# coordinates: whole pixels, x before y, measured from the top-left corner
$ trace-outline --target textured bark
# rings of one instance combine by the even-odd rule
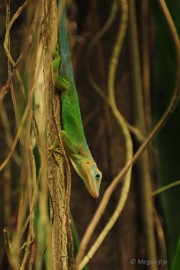
[[[60,141],[60,121],[61,123],[60,114],[60,94],[54,90],[53,82],[52,73],[47,74],[47,67],[51,67],[52,63],[52,53],[56,45],[57,39],[57,13],[56,2],[50,3],[51,2],[47,3],[49,18],[47,18],[48,32],[49,38],[46,39],[48,51],[51,52],[50,55],[46,54],[45,57],[45,63],[44,67],[45,77],[47,85],[47,120],[46,127],[47,141],[47,145],[48,149],[51,148],[54,142],[57,141],[59,153],[51,151],[48,152],[48,182],[50,194],[51,220],[52,218],[52,242],[53,264],[53,270],[64,270],[68,269],[68,255],[67,226],[68,222],[67,222],[69,207],[67,204],[66,187],[65,168],[63,160],[63,154],[62,145]],[[51,37],[53,32],[53,38]]]
[[[68,269],[67,239],[66,224],[67,213],[66,210],[66,189],[63,163],[62,156],[55,154],[49,153],[48,162],[48,178],[51,200],[51,205],[52,227],[52,238],[53,260],[53,270],[65,269],[63,270]],[[57,138],[55,121],[60,121],[59,117],[60,115],[60,107],[59,98],[54,93],[54,89],[49,88],[48,108],[49,108],[47,121],[48,121],[47,129],[48,137],[48,146],[50,147]],[[56,102],[55,108],[55,116],[52,111],[52,101]],[[58,118],[55,119],[54,116]]]

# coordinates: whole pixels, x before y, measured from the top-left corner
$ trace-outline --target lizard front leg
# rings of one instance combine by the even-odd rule
[[[69,89],[70,83],[66,79],[59,75],[60,60],[60,56],[58,52],[58,51],[55,50],[54,55],[53,53],[54,59],[52,63],[53,75],[53,77],[55,85],[55,87],[61,91],[62,92]]]

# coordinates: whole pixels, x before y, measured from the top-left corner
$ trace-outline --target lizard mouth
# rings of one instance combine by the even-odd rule
[[[93,198],[98,198],[99,196],[99,191],[96,191],[98,190],[94,187],[93,189],[91,184],[91,186],[89,186],[89,185],[85,183],[85,185],[87,189]]]
[[[87,189],[91,195],[92,197],[97,198],[99,197],[99,192],[101,181],[101,173],[99,172],[94,174],[94,171],[93,170],[89,170],[85,172],[85,177],[83,177],[84,182]],[[97,178],[96,176],[97,173]]]

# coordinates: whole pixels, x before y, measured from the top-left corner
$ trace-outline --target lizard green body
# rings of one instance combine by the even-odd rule
[[[59,27],[58,31],[59,49],[59,54],[56,50],[53,65],[54,79],[56,88],[61,89],[62,115],[62,125],[63,129],[61,132],[61,136],[64,147],[67,154],[72,164],[76,171],[83,180],[87,189],[93,197],[97,198],[99,195],[99,190],[102,178],[102,174],[99,170],[94,160],[88,147],[83,128],[80,110],[78,97],[74,80],[74,75],[69,46],[68,41],[68,37],[66,27],[66,18],[65,7],[63,7],[62,13],[60,17]]]

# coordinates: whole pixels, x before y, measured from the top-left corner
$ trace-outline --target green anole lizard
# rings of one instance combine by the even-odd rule
[[[68,41],[68,37],[66,27],[66,17],[65,8],[63,5],[62,13],[60,17],[59,27],[58,31],[59,49],[58,47],[59,52],[55,51],[54,55],[53,66],[54,79],[55,85],[61,92],[62,114],[62,125],[63,129],[61,132],[61,136],[64,147],[67,155],[76,171],[83,180],[86,187],[89,192],[93,197],[97,198],[99,195],[99,190],[102,178],[102,174],[99,170],[94,160],[88,147],[83,128],[79,104],[77,92],[74,80],[74,75],[69,46]]]

